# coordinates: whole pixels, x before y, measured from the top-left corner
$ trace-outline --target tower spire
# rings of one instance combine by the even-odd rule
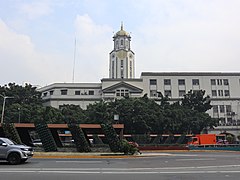
[[[123,22],[121,22],[121,30],[123,30]]]

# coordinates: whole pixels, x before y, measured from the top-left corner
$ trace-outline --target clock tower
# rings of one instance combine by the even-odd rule
[[[123,28],[123,24],[121,24],[121,28],[113,37],[114,45],[114,49],[110,52],[109,71],[109,78],[114,79],[120,79],[118,78],[125,79],[130,79],[135,78],[135,57],[134,53],[131,49],[130,43],[131,39],[131,37]]]

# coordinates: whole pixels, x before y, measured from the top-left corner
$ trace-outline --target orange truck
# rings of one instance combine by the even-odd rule
[[[188,145],[206,145],[217,144],[217,135],[215,134],[201,134],[191,137],[188,143]]]

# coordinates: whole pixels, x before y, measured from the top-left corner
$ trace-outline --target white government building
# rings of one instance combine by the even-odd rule
[[[160,92],[164,95],[168,95],[171,99],[173,101],[179,100],[186,93],[190,90],[206,90],[206,95],[210,96],[213,108],[207,112],[213,117],[220,118],[219,125],[226,126],[236,126],[240,125],[240,73],[210,72],[142,72],[140,78],[135,78],[135,55],[131,48],[131,35],[124,30],[122,25],[120,30],[113,37],[114,47],[109,56],[109,78],[103,78],[100,83],[54,83],[38,89],[42,94],[45,106],[51,106],[57,108],[61,108],[62,105],[69,104],[80,105],[81,108],[86,109],[88,105],[101,100],[107,101],[125,96],[134,97],[141,97],[145,94],[147,94],[149,98],[154,99],[157,103],[160,99],[157,94]]]

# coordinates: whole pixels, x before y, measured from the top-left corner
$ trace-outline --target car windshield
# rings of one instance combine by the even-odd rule
[[[8,139],[4,139],[5,142],[10,145],[15,145],[16,143],[15,142]]]

